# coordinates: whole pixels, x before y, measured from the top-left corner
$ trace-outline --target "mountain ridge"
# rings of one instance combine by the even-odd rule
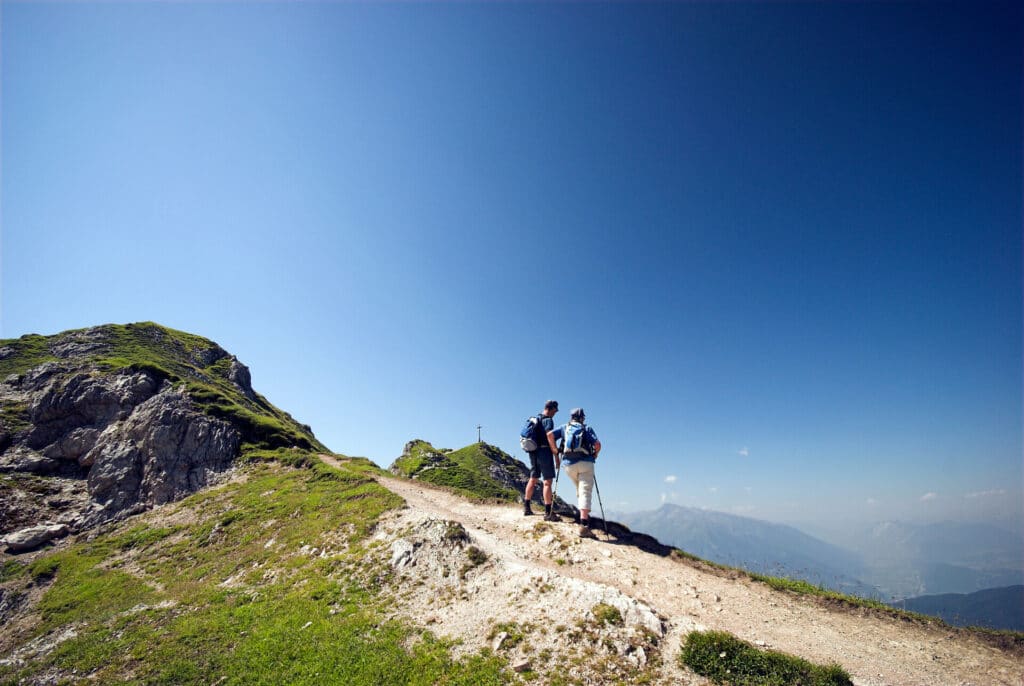
[[[1006,587],[985,589],[968,594],[937,594],[905,599],[891,605],[907,610],[938,617],[953,626],[976,626],[997,629],[1006,629],[1016,631],[1024,631],[1024,584]]]
[[[8,513],[19,492],[31,501],[43,487],[59,487],[45,498],[47,515],[80,517],[80,503],[62,490],[69,483],[85,484],[95,468],[125,458],[142,477],[129,482],[137,499],[28,548],[0,552],[0,683],[42,684],[59,682],[391,684],[414,683],[708,683],[680,662],[684,639],[708,629],[726,630],[760,649],[772,648],[849,669],[859,686],[949,682],[1010,684],[1021,671],[1024,636],[952,628],[936,620],[829,596],[794,592],[763,579],[702,561],[615,522],[602,522],[594,541],[578,539],[571,521],[544,522],[499,497],[469,497],[418,479],[396,478],[368,460],[328,453],[304,427],[254,393],[250,398],[236,360],[206,339],[147,324],[0,343],[6,446],[0,453],[0,502]],[[217,429],[237,434],[222,464],[195,464],[194,456]],[[474,444],[461,449],[470,459],[452,462],[472,470],[486,450]],[[153,491],[155,475],[169,478],[166,491]],[[194,443],[166,439],[193,435]]]
[[[793,578],[865,598],[880,598],[878,589],[856,578],[861,565],[855,554],[809,535],[794,527],[727,513],[666,503],[657,509],[617,515],[627,525],[647,532],[667,544],[679,547],[701,558],[756,573]]]

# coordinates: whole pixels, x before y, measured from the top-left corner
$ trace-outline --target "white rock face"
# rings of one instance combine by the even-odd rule
[[[395,568],[402,568],[416,564],[413,557],[415,551],[415,547],[413,543],[403,538],[397,540],[392,543],[391,548],[392,553],[390,565]]]

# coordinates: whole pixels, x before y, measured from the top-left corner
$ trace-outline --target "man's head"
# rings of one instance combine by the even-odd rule
[[[584,423],[586,418],[583,408],[576,408],[571,411],[570,419],[575,422]]]
[[[559,407],[557,401],[553,400],[548,400],[544,406],[544,414],[548,417],[553,417],[558,411]]]

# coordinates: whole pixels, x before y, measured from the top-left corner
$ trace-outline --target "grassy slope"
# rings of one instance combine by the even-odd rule
[[[447,644],[426,633],[383,618],[388,602],[378,593],[391,568],[372,562],[368,535],[382,513],[401,504],[401,499],[376,484],[368,473],[377,469],[367,461],[351,460],[340,470],[325,466],[305,451],[252,452],[246,480],[199,493],[150,515],[128,521],[90,540],[83,538],[69,547],[26,564],[8,558],[0,569],[6,590],[19,592],[40,584],[47,588],[38,605],[39,621],[16,638],[17,644],[73,626],[78,635],[23,666],[0,666],[0,683],[7,684],[49,673],[87,675],[101,682],[188,684],[294,683],[399,684],[493,684],[508,680],[497,661],[485,653],[457,663],[450,658]],[[309,554],[314,546],[325,553]]]
[[[416,441],[408,455],[396,460],[395,465],[401,475],[453,489],[461,494],[480,499],[495,499],[515,501],[520,497],[519,491],[504,486],[489,475],[489,466],[513,459],[496,447],[483,443],[475,443],[453,452],[443,453],[424,441]]]
[[[254,400],[246,397],[228,378],[232,360],[228,357],[204,364],[204,354],[221,350],[215,343],[198,336],[146,322],[137,324],[101,326],[105,346],[91,355],[88,361],[99,373],[123,370],[146,370],[160,378],[184,385],[193,401],[207,414],[231,421],[242,432],[243,442],[257,448],[297,447],[326,451],[309,430],[256,393]],[[0,361],[0,379],[12,374],[22,374],[41,363],[58,359],[49,349],[55,342],[76,336],[77,330],[51,336],[27,335],[17,339],[0,340],[0,345],[14,352]],[[5,408],[3,419],[6,426],[23,428],[26,408]]]

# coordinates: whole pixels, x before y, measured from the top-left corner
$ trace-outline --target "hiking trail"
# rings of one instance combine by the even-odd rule
[[[661,657],[659,683],[706,684],[706,680],[679,666],[678,655],[687,633],[695,629],[721,629],[759,646],[794,654],[819,664],[837,662],[850,672],[857,686],[980,686],[987,685],[1024,686],[1024,659],[949,628],[908,621],[868,610],[829,607],[816,598],[779,591],[740,575],[734,579],[621,543],[595,528],[597,540],[579,540],[576,526],[567,518],[555,523],[543,522],[541,516],[523,516],[521,507],[511,504],[481,504],[421,482],[378,476],[378,482],[404,499],[408,507],[385,516],[376,536],[401,548],[396,542],[410,531],[436,520],[458,521],[488,560],[470,580],[458,586],[457,597],[444,597],[421,578],[401,591],[402,615],[438,634],[463,640],[466,653],[492,643],[486,638],[495,623],[531,621],[550,628],[572,624],[571,618],[584,615],[596,601],[618,606],[636,624],[652,623],[651,611],[663,620],[664,636],[657,642]],[[547,650],[555,652],[568,648],[557,631],[545,630],[531,633],[514,657],[525,659]],[[647,656],[642,650],[629,653],[642,662]],[[429,560],[418,563],[429,578]],[[339,461],[323,455],[324,462],[337,466]]]

